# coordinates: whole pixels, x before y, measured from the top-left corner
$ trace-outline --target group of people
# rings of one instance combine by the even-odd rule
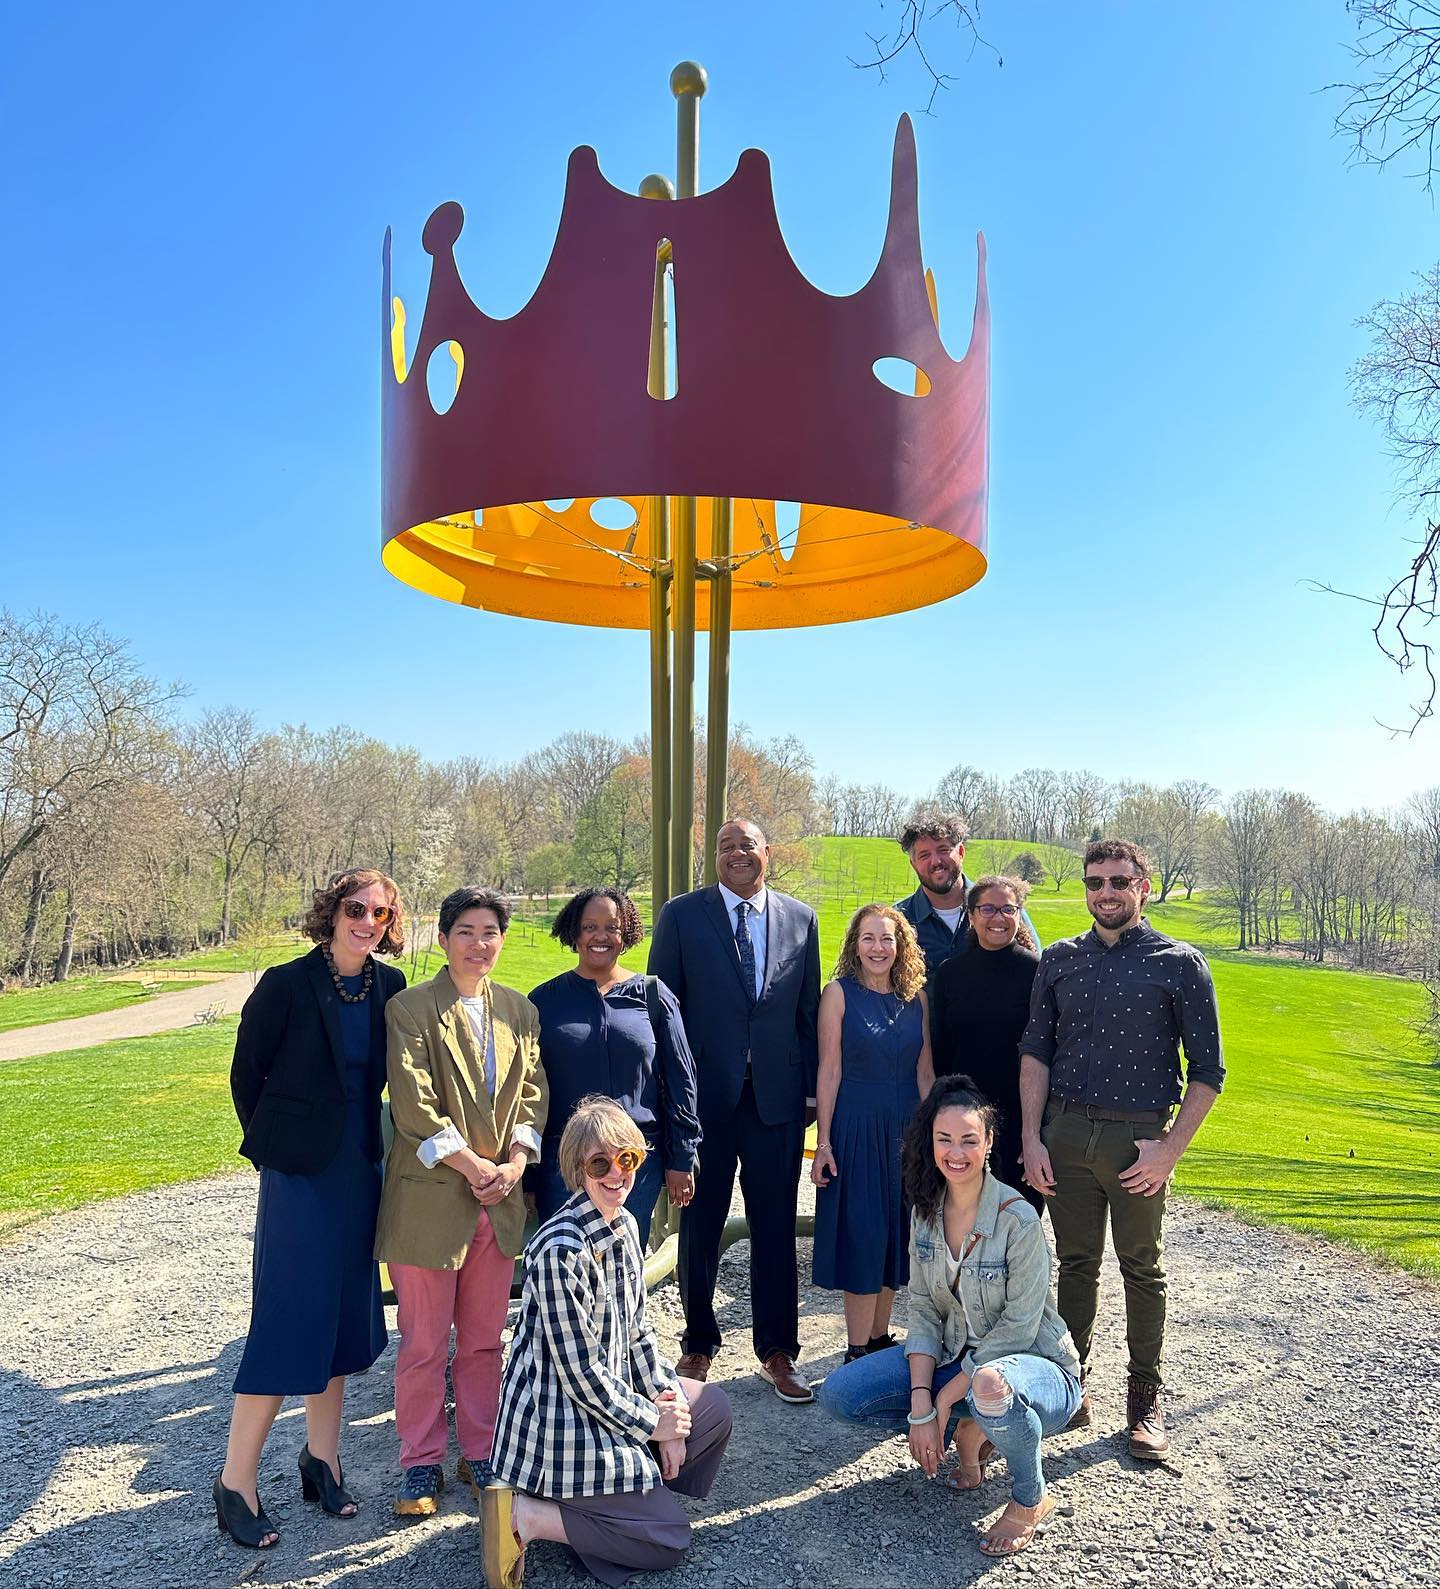
[[[759,1375],[789,1405],[817,1399],[800,1363],[797,1204],[807,1125],[816,1122],[814,1284],[842,1293],[848,1348],[818,1397],[834,1416],[904,1431],[922,1472],[956,1489],[978,1488],[994,1455],[1006,1458],[1012,1498],[980,1546],[994,1556],[1026,1549],[1054,1510],[1040,1466],[1043,1437],[1091,1417],[1085,1384],[1107,1220],[1125,1284],[1129,1353],[1126,1420],[1130,1453],[1153,1461],[1169,1453],[1160,1394],[1165,1301],[1161,1232],[1168,1177],[1224,1082],[1214,990],[1203,957],[1145,922],[1149,861],[1127,840],[1091,843],[1083,867],[1092,931],[1041,950],[1018,878],[964,876],[964,824],[943,813],[913,821],[900,838],[920,885],[906,900],[857,909],[823,993],[817,920],[811,907],[766,885],[770,846],[755,822],[727,821],[716,837],[717,884],[670,899],[657,916],[644,977],[619,964],[644,936],[636,906],[620,888],[584,888],[562,907],[551,929],[577,963],[525,996],[494,979],[511,914],[502,894],[462,887],[441,903],[438,937],[447,965],[414,988],[375,957],[404,950],[404,912],[394,883],[378,871],[346,871],[317,893],[305,929],[316,950],[265,974],[243,1011],[231,1079],[245,1155],[261,1168],[251,1326],[240,1365],[225,1463],[213,1486],[218,1525],[239,1543],[264,1548],[278,1541],[256,1489],[260,1452],[285,1394],[304,1396],[307,1441],[297,1457],[303,1495],[339,1518],[356,1514],[338,1452],[346,1376],[370,1368],[387,1344],[376,1261],[387,1263],[397,1301],[398,1515],[433,1513],[446,1480],[448,1363],[460,1455],[455,1474],[481,1501],[487,1582],[517,1584],[530,1540],[563,1540],[604,1583],[676,1563],[690,1542],[688,1518],[673,1494],[707,1495],[730,1437],[731,1407],[709,1375],[723,1344],[715,1303],[720,1255],[737,1172],[748,1222],[752,1346]],[[643,1254],[660,1189],[680,1211],[678,1275],[685,1325],[673,1368],[647,1324]],[[524,1281],[508,1358],[500,1344],[521,1249]],[[898,1289],[909,1287],[907,1338],[896,1343],[890,1317]],[[382,1175],[381,1092],[388,1086],[393,1135]],[[1056,1297],[1041,1213],[1048,1210],[1060,1267]],[[540,1221],[526,1241],[527,1197]]]

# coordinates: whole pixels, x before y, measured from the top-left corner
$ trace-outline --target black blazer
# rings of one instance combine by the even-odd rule
[[[753,1003],[747,998],[729,913],[717,884],[672,898],[662,909],[655,924],[648,969],[671,989],[680,1005],[695,1063],[701,1122],[732,1115],[741,1094],[748,1061],[757,1111],[765,1124],[780,1124],[804,1115],[807,1097],[814,1095],[817,1061],[817,1019],[820,991],[819,939],[815,913],[807,904],[772,889],[768,891],[766,951],[761,997]]]
[[[292,1174],[315,1174],[329,1166],[340,1146],[345,1118],[345,1060],[338,1011],[340,1002],[323,954],[318,947],[299,959],[267,970],[243,1007],[231,1070],[231,1094],[244,1134],[239,1152],[256,1164]],[[372,1084],[374,1103],[366,1147],[373,1162],[382,1158],[378,1105],[386,1076],[385,1002],[406,985],[402,971],[377,961],[370,995]]]

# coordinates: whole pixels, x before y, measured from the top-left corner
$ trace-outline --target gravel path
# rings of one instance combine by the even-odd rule
[[[975,1549],[975,1528],[997,1513],[1007,1493],[1003,1465],[978,1494],[954,1496],[928,1484],[909,1463],[903,1440],[834,1425],[816,1408],[783,1407],[749,1371],[744,1243],[722,1265],[723,1324],[736,1327],[716,1370],[736,1406],[736,1433],[715,1494],[692,1508],[696,1545],[679,1571],[651,1579],[655,1588],[1016,1583],[1109,1589],[1306,1584],[1328,1589],[1438,1582],[1440,1562],[1431,1475],[1440,1447],[1440,1291],[1418,1279],[1380,1270],[1344,1250],[1266,1230],[1178,1201],[1170,1216],[1173,1462],[1156,1468],[1131,1462],[1117,1434],[1124,1408],[1119,1275],[1107,1268],[1094,1377],[1095,1427],[1047,1443],[1047,1470],[1069,1515],[1014,1563],[991,1563]],[[451,1487],[437,1518],[397,1527],[388,1510],[396,1460],[390,1396],[394,1341],[375,1371],[352,1382],[345,1447],[349,1480],[363,1500],[359,1521],[344,1524],[300,1503],[293,1458],[303,1439],[299,1408],[287,1407],[262,1464],[262,1492],[284,1539],[264,1556],[236,1550],[216,1534],[207,1491],[223,1449],[231,1383],[246,1322],[255,1179],[247,1173],[105,1203],[32,1226],[3,1250],[7,1302],[0,1316],[0,1428],[17,1432],[0,1472],[0,1585],[140,1587],[265,1584],[478,1589],[479,1537],[469,1492]],[[817,1377],[837,1363],[844,1335],[832,1297],[808,1290],[801,1296],[806,1363]],[[557,1546],[531,1550],[530,1582],[571,1586],[586,1581]],[[678,1297],[670,1284],[655,1294],[656,1323],[668,1346],[678,1339]]]
[[[223,1013],[236,1014],[255,984],[249,971],[219,977],[175,992],[154,995],[144,1001],[111,1011],[0,1033],[0,1062],[95,1046],[112,1040],[150,1035],[191,1025],[197,1013],[219,1003]]]

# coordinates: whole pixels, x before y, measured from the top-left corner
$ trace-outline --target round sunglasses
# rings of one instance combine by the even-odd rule
[[[624,1148],[613,1154],[598,1152],[587,1157],[583,1162],[583,1168],[587,1177],[594,1180],[600,1180],[610,1173],[612,1169],[622,1174],[630,1174],[637,1170],[647,1157],[644,1149]]]

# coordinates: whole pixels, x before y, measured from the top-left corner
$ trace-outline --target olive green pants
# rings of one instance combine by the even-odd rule
[[[1124,1281],[1130,1375],[1159,1386],[1167,1296],[1161,1232],[1167,1191],[1150,1196],[1131,1192],[1119,1182],[1119,1174],[1136,1162],[1138,1140],[1160,1137],[1164,1123],[1093,1121],[1079,1112],[1059,1111],[1048,1105],[1041,1135],[1051,1161],[1056,1193],[1047,1200],[1059,1263],[1058,1309],[1072,1335],[1082,1363],[1088,1363],[1096,1318],[1107,1216],[1116,1257]]]

